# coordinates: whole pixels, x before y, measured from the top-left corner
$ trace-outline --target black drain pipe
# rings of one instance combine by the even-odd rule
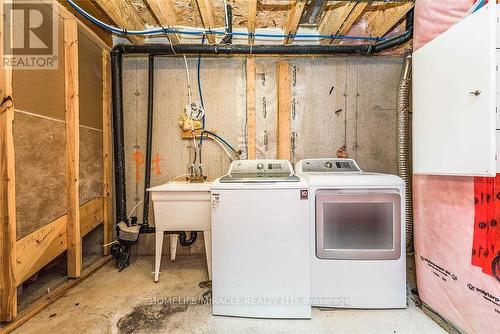
[[[166,44],[118,45],[111,50],[112,81],[113,129],[115,175],[116,216],[118,222],[123,221],[127,222],[126,203],[125,157],[124,148],[122,73],[122,54],[140,54],[152,56],[159,55],[181,55],[185,54],[200,55],[292,55],[344,55],[348,54],[363,55],[374,55],[396,46],[406,43],[412,38],[413,30],[413,9],[407,15],[407,31],[401,35],[373,44],[349,45],[237,45],[229,44],[221,45],[214,44],[210,45],[192,44],[178,44],[174,45]],[[146,232],[151,232],[155,229],[149,228]]]
[[[143,211],[143,220],[141,226],[141,230],[147,229],[149,225],[148,216],[149,218],[149,192],[146,190],[150,187],[151,171],[152,150],[153,124],[154,102],[154,56],[149,54],[148,77],[148,106],[147,129],[146,157],[145,166],[145,179],[144,188]]]
[[[125,172],[124,131],[123,108],[122,83],[122,52],[115,50],[111,50],[111,57],[112,86],[113,128],[114,161],[115,173],[115,177],[114,181],[115,189],[116,215],[117,223],[122,221],[128,224],[126,208],[126,179]]]

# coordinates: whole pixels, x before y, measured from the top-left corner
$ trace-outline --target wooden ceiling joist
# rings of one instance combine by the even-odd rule
[[[215,26],[215,20],[211,0],[196,0],[201,19],[202,19],[203,24],[206,29],[214,28]],[[212,44],[216,43],[215,42],[215,36],[211,34],[210,34],[208,36],[207,34],[208,41]]]
[[[296,34],[299,24],[300,20],[304,11],[304,8],[307,2],[306,0],[296,0],[289,11],[287,15],[286,24],[284,28],[285,35],[292,37],[285,38],[284,44],[292,44],[294,36],[292,36]]]
[[[351,12],[343,23],[341,27],[337,33],[335,34],[343,36],[347,34],[355,22],[357,22],[365,12],[369,4],[368,2],[360,2],[355,5]],[[333,44],[338,44],[343,40],[339,39],[335,39],[330,42]]]
[[[382,37],[388,33],[397,23],[403,19],[408,12],[413,6],[413,3],[405,3],[403,4],[399,4],[395,6],[391,6],[385,9],[373,12],[368,15],[366,19],[370,35],[374,37]]]
[[[257,0],[249,0],[248,3],[248,16],[247,27],[248,33],[253,34],[255,33],[256,26],[257,6]],[[248,40],[250,44],[253,44],[254,40],[254,38],[250,36]]]
[[[118,26],[125,29],[134,30],[141,30],[145,28],[144,24],[140,18],[135,10],[127,0],[94,0],[108,15]],[[134,43],[138,44],[142,44],[143,40],[141,37],[137,36],[129,35],[128,39]]]
[[[175,8],[171,1],[172,0],[144,0],[148,5],[162,27],[165,28],[179,25],[177,16],[175,12]],[[180,37],[176,34],[169,34],[170,41],[174,44],[178,44],[180,41]]]
[[[337,8],[332,9],[326,12],[323,17],[318,28],[319,34],[324,35],[336,35],[341,28],[343,24],[351,13],[357,4],[356,2],[347,2],[343,3]],[[323,44],[331,44],[332,40],[330,39],[324,39],[320,42]]]

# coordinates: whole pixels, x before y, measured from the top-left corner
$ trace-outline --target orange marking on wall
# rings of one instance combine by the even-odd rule
[[[160,166],[160,162],[161,160],[159,154],[155,154],[154,158],[152,162],[153,162],[153,167],[156,175],[160,175],[161,173]]]
[[[140,181],[141,179],[141,175],[140,170],[141,170],[140,166],[145,163],[143,153],[138,149],[134,152],[133,157],[133,158],[136,164],[136,181]]]

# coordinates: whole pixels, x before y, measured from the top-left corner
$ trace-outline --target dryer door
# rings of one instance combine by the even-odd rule
[[[316,194],[316,254],[319,259],[353,260],[391,260],[398,259],[401,255],[401,197],[397,190],[318,190]]]

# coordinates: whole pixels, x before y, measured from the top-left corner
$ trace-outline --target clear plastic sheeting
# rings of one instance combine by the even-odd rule
[[[292,162],[295,163],[300,160],[306,158],[335,157],[338,149],[342,146],[347,145],[346,131],[347,99],[347,58],[333,58],[329,59],[301,60],[297,59],[290,60],[291,91],[292,145]],[[356,78],[350,84],[355,84]],[[355,113],[354,109],[349,111]]]
[[[255,88],[256,132],[256,159],[275,159],[277,155],[277,80],[277,60],[255,60],[256,76]]]

